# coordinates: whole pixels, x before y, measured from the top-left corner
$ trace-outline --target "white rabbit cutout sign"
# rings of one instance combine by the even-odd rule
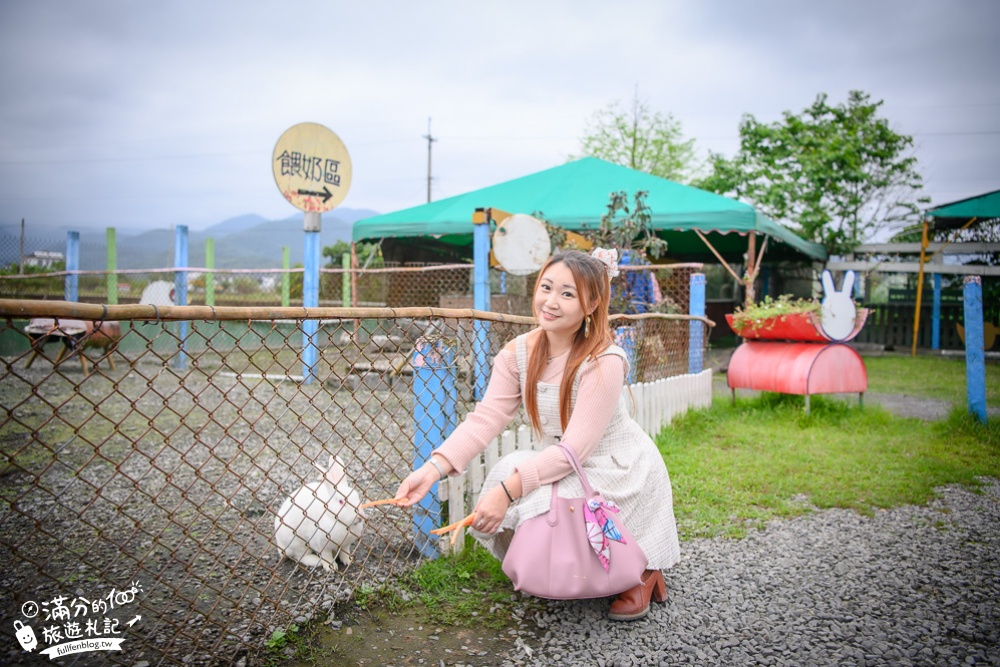
[[[857,321],[857,308],[852,297],[852,292],[856,277],[854,271],[846,270],[840,292],[836,290],[830,270],[824,270],[822,277],[824,293],[821,305],[821,327],[826,336],[835,341],[842,341],[848,339],[853,332]]]
[[[323,480],[306,484],[283,502],[275,518],[275,543],[281,555],[309,567],[321,566],[326,570],[338,571],[338,561],[346,567],[351,563],[350,550],[360,536],[364,526],[365,512],[359,509],[361,502],[359,493],[350,486],[343,464],[332,455],[326,468],[315,464],[324,474]]]

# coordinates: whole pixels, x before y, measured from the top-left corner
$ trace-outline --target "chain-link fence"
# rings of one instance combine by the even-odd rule
[[[76,641],[116,641],[122,652],[92,650],[63,657],[63,664],[225,664],[260,651],[275,630],[322,615],[364,583],[377,585],[411,567],[437,545],[425,533],[441,523],[448,503],[436,500],[416,511],[383,506],[359,512],[359,502],[392,497],[399,482],[474,405],[476,380],[503,344],[534,326],[529,318],[438,309],[347,309],[167,307],[0,301],[2,369],[0,384],[0,629],[0,663],[29,664],[43,649],[55,653]],[[646,315],[613,320],[616,334],[633,356],[637,381],[686,373],[689,366],[688,331],[696,320],[683,316]],[[295,535],[344,546],[338,567],[305,567],[279,554],[278,542],[295,556]],[[345,478],[329,488],[321,485],[330,455],[339,457]],[[39,645],[32,654],[18,648],[25,627],[31,627]],[[320,350],[314,366],[304,367],[304,347]],[[315,335],[303,341],[306,319],[319,323]],[[296,512],[315,519],[323,533],[299,522]]]
[[[210,269],[193,268],[179,273],[176,269],[82,270],[68,272],[46,265],[25,271],[0,274],[0,298],[18,299],[59,300],[65,298],[67,278],[73,279],[78,301],[87,303],[234,306],[302,306],[303,269]],[[325,268],[320,270],[319,305],[325,307],[404,307],[473,308],[473,268],[472,264],[428,265],[409,265],[362,269]],[[690,276],[701,269],[701,264],[624,266],[620,275],[612,281],[612,313],[678,313],[688,313]],[[491,311],[531,316],[531,295],[538,275],[515,276],[496,269],[490,271]],[[179,276],[186,293],[186,304],[180,304],[176,291]]]
[[[177,303],[175,270],[171,269],[154,269],[150,270],[94,271],[49,271],[2,275],[0,279],[0,298],[38,300],[61,300],[65,298],[67,276],[75,276],[76,300],[85,303],[149,304],[168,305]],[[186,299],[188,305],[245,306],[278,305],[301,305],[302,281],[302,269],[231,269],[233,270],[186,271]],[[298,294],[297,300],[291,298],[296,289]]]

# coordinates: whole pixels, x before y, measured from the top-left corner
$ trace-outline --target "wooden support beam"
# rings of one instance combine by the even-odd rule
[[[825,267],[832,271],[840,271],[851,270],[867,273],[881,271],[888,273],[918,273],[920,269],[919,263],[915,262],[902,263],[884,262],[844,261],[842,262],[830,262]],[[946,264],[934,262],[927,262],[924,267],[924,274],[961,275],[1000,276],[1000,266]]]
[[[738,282],[742,283],[743,280],[722,257],[720,253],[713,246],[701,230],[695,229],[696,233],[709,249],[718,259],[722,265]]]

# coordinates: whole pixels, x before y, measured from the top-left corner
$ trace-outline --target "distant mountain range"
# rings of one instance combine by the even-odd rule
[[[282,263],[282,248],[288,246],[291,264],[303,264],[304,246],[303,213],[280,220],[268,220],[256,214],[247,214],[225,220],[200,231],[189,231],[188,238],[189,267],[202,267],[205,263],[205,240],[214,239],[215,268],[279,268]],[[116,229],[117,260],[119,269],[165,268],[173,265],[175,236],[172,229],[145,230],[134,232]],[[76,230],[64,227],[30,228],[25,229],[25,254],[29,255],[36,250],[65,252],[67,231],[80,231],[80,268],[84,270],[100,270],[106,267],[106,230],[89,228]],[[377,215],[376,210],[339,208],[323,216],[320,237],[321,248],[333,245],[338,241],[350,241],[352,225],[358,220]],[[20,262],[20,225],[0,225],[0,266]]]

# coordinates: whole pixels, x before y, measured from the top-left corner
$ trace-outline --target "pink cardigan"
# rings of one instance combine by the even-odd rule
[[[434,453],[444,457],[454,469],[452,475],[460,474],[474,457],[483,451],[491,440],[500,435],[513,419],[522,403],[516,357],[512,345],[507,345],[497,356],[485,395],[475,408]],[[618,404],[625,379],[624,361],[617,355],[607,354],[588,364],[580,371],[577,399],[561,441],[574,449],[581,461],[585,460],[603,436]],[[519,465],[523,495],[565,476],[572,470],[564,455],[557,448],[547,447],[529,460]],[[550,361],[539,382],[559,385],[568,355],[568,351]]]

